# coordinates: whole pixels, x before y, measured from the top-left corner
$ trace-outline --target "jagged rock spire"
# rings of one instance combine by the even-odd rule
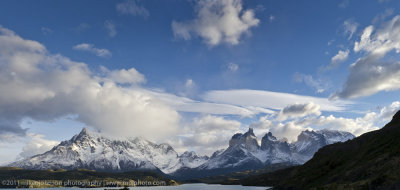
[[[259,147],[256,136],[255,136],[252,128],[249,128],[247,132],[243,134],[242,133],[238,133],[232,136],[231,140],[229,142],[229,147],[240,146],[242,146],[249,150],[253,151],[259,149]]]

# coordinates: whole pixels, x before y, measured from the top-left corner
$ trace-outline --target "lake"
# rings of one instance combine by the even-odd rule
[[[228,185],[208,184],[204,184],[198,183],[196,184],[185,184],[177,186],[162,186],[142,187],[130,187],[130,189],[135,190],[206,190],[210,189],[217,190],[264,190],[268,188],[266,187],[242,186],[238,185]],[[35,190],[58,190],[79,189],[77,188],[69,188],[65,187],[67,188],[35,188]],[[99,190],[110,189],[121,189],[119,188],[113,187],[115,188],[109,187],[107,188],[78,188],[81,189]],[[14,190],[16,189],[11,189]]]

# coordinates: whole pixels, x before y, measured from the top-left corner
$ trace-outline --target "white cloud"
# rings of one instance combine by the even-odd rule
[[[295,82],[301,83],[303,82],[308,86],[315,89],[317,93],[322,93],[326,91],[330,86],[330,85],[329,81],[321,79],[322,78],[316,79],[313,76],[296,72],[293,76]]]
[[[375,16],[372,22],[372,23],[376,24],[375,23],[381,22],[379,21],[384,21],[387,17],[392,16],[394,12],[394,9],[393,8],[389,8],[387,9],[383,12]]]
[[[307,129],[311,129],[312,128],[307,128],[303,126],[297,125],[296,126],[294,121],[292,121],[284,123],[279,123],[275,122],[269,118],[267,117],[261,117],[259,121],[251,124],[250,127],[254,128],[257,133],[257,136],[261,136],[268,132],[270,132],[276,137],[279,139],[286,139],[290,142],[296,141],[297,140],[297,136],[303,131]]]
[[[345,20],[343,24],[344,30],[344,34],[347,35],[348,35],[348,40],[350,40],[353,36],[357,30],[357,29],[359,25],[359,24],[352,19],[347,19],[349,20]]]
[[[312,102],[321,106],[321,111],[342,111],[346,109],[346,107],[352,104],[352,102],[346,101],[331,101],[327,98],[323,98],[308,96],[299,95],[286,93],[276,92],[258,90],[240,89],[235,89],[233,90],[221,90],[209,91],[203,95],[204,100],[211,102],[218,103],[234,105],[245,107],[251,106],[269,109],[281,109],[290,104],[299,103],[307,103]]]
[[[195,9],[196,17],[192,20],[182,22],[172,21],[172,27],[175,37],[179,37],[188,40],[194,35],[201,37],[207,45],[214,46],[223,43],[234,45],[238,44],[242,35],[250,33],[250,28],[257,26],[260,21],[256,18],[253,10],[249,9],[243,10],[242,4],[242,0],[227,0],[223,1],[202,0],[196,1],[196,5]]]
[[[103,68],[104,71],[107,72],[108,78],[112,81],[116,83],[125,84],[140,84],[145,82],[146,80],[144,75],[140,73],[134,68],[132,68],[127,70],[125,69],[108,71],[110,70]]]
[[[21,128],[20,123],[25,118],[31,118],[36,121],[48,122],[72,114],[77,115],[76,120],[112,136],[143,136],[151,140],[159,142],[176,135],[180,128],[180,112],[192,112],[208,114],[231,115],[237,115],[245,117],[251,117],[259,113],[274,113],[270,109],[254,106],[240,106],[218,103],[198,101],[152,89],[146,89],[139,85],[145,82],[145,77],[133,68],[129,69],[111,70],[102,67],[102,73],[93,73],[85,63],[74,62],[61,55],[51,55],[43,45],[35,41],[25,40],[8,29],[0,28],[0,89],[8,89],[0,94],[0,137],[15,135],[24,136],[27,130]]]
[[[239,67],[239,65],[234,63],[229,63],[228,66],[228,71],[233,72],[234,73],[238,71]]]
[[[391,105],[384,107],[380,110],[376,112],[368,112],[363,116],[354,118],[336,117],[332,115],[327,116],[311,116],[298,118],[294,120],[281,122],[279,119],[279,114],[276,118],[272,115],[261,117],[258,122],[253,123],[249,126],[258,129],[254,131],[259,131],[260,134],[264,134],[267,132],[272,132],[276,137],[281,138],[285,138],[291,141],[296,141],[298,136],[301,131],[307,130],[317,130],[326,129],[346,131],[358,136],[364,133],[378,129],[391,120],[392,116],[400,109],[400,102],[393,102]],[[314,114],[318,115],[318,113]]]
[[[300,104],[292,104],[285,107],[281,110],[277,116],[277,120],[281,121],[292,118],[302,117],[310,115],[315,115],[319,116],[321,114],[320,107],[320,106],[311,102],[310,103]]]
[[[90,71],[86,64],[72,61],[63,56],[50,54],[43,45],[38,42],[24,39],[7,29],[0,27],[0,89],[8,89],[0,94],[0,122],[5,125],[0,125],[1,134],[14,133],[23,134],[23,129],[19,126],[23,118],[31,118],[37,121],[51,121],[64,116],[72,114],[78,115],[77,120],[110,135],[117,136],[143,136],[154,141],[160,141],[175,134],[179,127],[180,115],[172,108],[138,86],[127,85],[121,86],[116,82]],[[137,70],[117,70],[119,74],[126,72],[128,77],[122,79],[130,82],[138,80],[130,76],[138,76]]]
[[[196,101],[189,98],[177,96],[173,94],[169,94],[164,92],[150,91],[146,91],[161,100],[178,111],[185,112],[189,112],[209,114],[224,115],[236,115],[244,117],[252,117],[260,113],[266,113],[270,114],[275,112],[272,110],[260,107],[254,106],[238,106],[229,104],[208,102],[206,101]]]
[[[127,0],[125,1],[117,4],[116,7],[117,12],[121,14],[131,15],[136,16],[140,16],[145,18],[149,17],[150,14],[148,10],[144,7],[137,4],[137,1],[133,0]]]
[[[104,27],[106,28],[108,32],[110,37],[115,37],[117,34],[117,32],[115,24],[110,20],[106,20],[104,23]]]
[[[358,117],[354,119],[350,118],[338,117],[332,116],[334,115],[315,117],[305,118],[304,120],[296,122],[297,125],[302,126],[309,126],[315,129],[329,129],[345,131],[350,132],[355,135],[358,136],[362,134],[373,130],[377,130],[378,128],[374,123],[378,118],[376,113],[371,112],[364,115],[364,117]]]
[[[339,50],[337,54],[331,58],[331,65],[329,66],[334,67],[347,60],[350,52],[348,49],[344,51],[343,50]]]
[[[41,27],[41,32],[42,30],[43,35],[48,35],[53,33],[53,30],[49,28],[45,27]]]
[[[9,164],[13,162],[16,160],[21,158],[21,156],[19,155],[22,150],[22,146],[24,146],[23,142],[22,142],[21,138],[14,138],[18,141],[16,142],[5,142],[0,141],[0,166],[4,166]],[[0,139],[1,141],[1,136]]]
[[[175,88],[177,90],[175,90],[179,96],[187,97],[188,98],[192,97],[196,97],[198,93],[198,87],[196,83],[193,79],[189,78],[184,81],[180,81],[176,83]]]
[[[183,134],[176,141],[181,142],[180,146],[183,148],[186,147],[191,147],[197,152],[201,154],[209,154],[209,155],[218,149],[225,148],[228,146],[228,143],[233,134],[238,133],[241,125],[240,122],[233,120],[228,120],[223,117],[208,115],[202,117],[196,118],[184,128]],[[179,148],[179,142],[178,145]]]
[[[20,152],[20,156],[23,158],[27,158],[38,154],[41,154],[49,150],[58,144],[60,143],[58,141],[48,140],[44,139],[44,135],[39,134],[29,133],[28,135],[29,141],[23,148],[21,154]]]
[[[84,43],[73,46],[73,49],[82,51],[86,51],[94,54],[100,57],[109,57],[113,54],[108,50],[106,49],[101,49],[94,47],[94,45],[92,44]]]
[[[191,79],[187,79],[185,83],[185,87],[188,88],[193,88],[195,85],[194,81]]]
[[[400,16],[396,16],[390,21],[385,24],[374,33],[374,26],[369,26],[365,28],[359,42],[355,42],[354,49],[355,52],[367,52],[366,56],[360,58],[350,66],[350,73],[341,90],[333,94],[331,98],[354,98],[371,95],[381,91],[391,91],[400,89],[400,66],[400,62],[396,61],[384,60],[385,56],[394,50],[396,53],[400,53]]]
[[[381,110],[380,113],[381,118],[385,120],[386,121],[387,121],[391,120],[393,116],[394,116],[396,112],[400,110],[400,102],[398,101],[393,102],[390,106],[383,107]]]

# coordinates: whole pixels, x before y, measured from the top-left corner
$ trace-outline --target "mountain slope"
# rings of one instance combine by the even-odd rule
[[[59,168],[68,169],[74,169],[81,168],[92,169],[100,171],[120,171],[143,170],[160,170],[165,173],[171,173],[182,167],[196,167],[206,161],[203,160],[209,158],[200,157],[196,157],[192,159],[186,156],[197,156],[195,153],[179,156],[171,146],[167,144],[156,144],[141,138],[122,140],[115,140],[104,137],[97,133],[84,128],[79,134],[74,136],[70,140],[62,142],[46,153],[38,155],[10,164],[10,166],[28,169],[55,169]]]
[[[243,134],[239,133],[234,135],[229,142],[229,147],[225,151],[211,159],[209,161],[198,167],[198,169],[206,170],[207,169],[228,168],[243,167],[247,167],[249,168],[262,166],[264,164],[253,154],[259,151],[259,147],[256,136],[254,135],[253,130],[249,127],[249,131]]]
[[[266,174],[242,181],[246,185],[271,185],[278,189],[310,189],[314,188],[335,189],[400,189],[400,111],[396,113],[391,122],[384,126],[382,129],[364,134],[352,140],[342,143],[338,143],[321,148],[310,161],[301,166]]]
[[[183,167],[194,168],[199,166],[203,164],[210,159],[209,158],[208,156],[199,156],[193,151],[187,151],[185,152],[179,156],[180,161],[181,163],[181,167]]]
[[[307,161],[312,158],[315,153],[321,148],[327,145],[336,143],[337,142],[344,142],[348,140],[353,139],[355,136],[350,133],[341,131],[332,130],[328,130],[324,129],[324,130],[317,131],[313,131],[305,130],[307,131],[302,131],[298,137],[297,141],[294,144],[296,151],[296,152],[304,157],[304,162]]]

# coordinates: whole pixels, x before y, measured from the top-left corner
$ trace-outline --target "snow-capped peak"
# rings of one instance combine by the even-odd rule
[[[308,130],[301,132],[302,133],[298,136],[298,140],[294,144],[296,148],[297,152],[309,158],[311,158],[317,150],[326,145],[335,143],[339,142],[343,142],[354,138],[355,137],[352,133],[334,130],[323,129],[325,130],[314,131],[310,131]]]
[[[199,156],[193,151],[185,151],[184,153],[179,156],[180,160],[184,167],[194,168],[199,166],[207,161],[208,161],[209,157],[207,156]]]
[[[199,167],[200,170],[208,170],[220,168],[247,168],[258,167],[260,163],[266,165],[276,163],[287,163],[300,164],[305,162],[310,159],[315,152],[320,148],[325,145],[354,138],[352,134],[346,132],[326,130],[318,131],[311,131],[307,130],[302,132],[298,137],[298,141],[290,144],[284,140],[278,140],[270,131],[261,139],[261,146],[258,145],[256,136],[254,135],[252,127],[244,134],[240,133],[234,134],[229,142],[229,148],[221,152],[215,152],[208,161]]]
[[[199,161],[201,157],[193,160],[198,163],[193,165],[192,160],[182,161],[175,150],[169,144],[156,144],[143,138],[119,139],[115,139],[104,137],[100,133],[92,131],[84,127],[81,132],[67,141],[62,142],[49,151],[11,164],[10,166],[14,166],[31,169],[50,169],[63,168],[68,169],[85,168],[99,170],[111,171],[148,170],[160,170],[165,173],[171,173],[182,167],[195,167],[204,162]]]
[[[276,163],[294,163],[298,164],[303,163],[312,157],[313,154],[320,148],[328,144],[344,141],[354,138],[353,134],[345,132],[329,130],[313,131],[303,131],[298,137],[298,141],[291,144],[285,141],[279,140],[270,132],[262,138],[260,147],[251,127],[245,134],[239,133],[232,136],[227,149],[216,151],[211,157],[198,155],[192,151],[187,151],[180,155],[168,144],[157,144],[143,138],[115,139],[104,136],[100,133],[84,128],[81,132],[70,139],[61,143],[45,153],[10,164],[9,166],[20,167],[30,169],[55,169],[59,168],[70,169],[85,168],[89,169],[111,171],[150,170],[161,171],[168,174],[172,174],[182,168],[188,169],[203,170],[219,169],[221,171],[233,171],[237,168],[246,169],[256,169],[269,164]]]
[[[241,146],[248,150],[253,151],[255,151],[260,148],[259,147],[256,136],[254,135],[253,130],[254,129],[250,128],[249,129],[246,133],[242,134],[243,133],[238,133],[232,136],[231,140],[229,142],[229,147],[240,146]]]

